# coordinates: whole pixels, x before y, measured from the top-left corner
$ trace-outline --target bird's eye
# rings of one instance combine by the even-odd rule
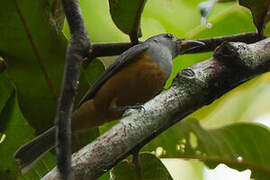
[[[173,39],[173,35],[168,33],[169,34],[167,34],[164,36],[170,39]]]

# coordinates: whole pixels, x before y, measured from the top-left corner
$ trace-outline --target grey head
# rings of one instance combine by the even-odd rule
[[[172,57],[172,59],[178,55],[183,54],[200,46],[203,46],[204,44],[203,42],[192,40],[187,40],[180,38],[177,37],[169,33],[164,33],[153,36],[145,41],[145,42],[151,44],[156,44],[155,46],[162,48],[162,51],[169,51]]]
[[[183,54],[188,51],[198,47],[204,45],[204,43],[197,41],[181,39],[171,34],[167,33],[162,33],[164,34],[159,34],[148,39],[147,39],[144,43],[148,45],[148,47],[147,51],[153,61],[155,61],[158,65],[164,71],[166,75],[166,79],[168,79],[172,71],[172,59],[176,57],[178,55]]]

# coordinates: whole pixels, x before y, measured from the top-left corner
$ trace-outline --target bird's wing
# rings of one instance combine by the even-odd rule
[[[139,44],[132,47],[120,55],[115,61],[115,62],[110,65],[106,70],[96,81],[90,88],[82,99],[79,104],[79,106],[88,100],[93,98],[97,92],[106,81],[113,75],[117,72],[124,66],[129,63],[149,48],[149,45],[145,43],[141,44]]]

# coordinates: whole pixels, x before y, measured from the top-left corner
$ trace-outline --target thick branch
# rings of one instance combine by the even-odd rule
[[[71,144],[70,140],[71,130],[71,119],[73,108],[73,104],[79,78],[80,72],[80,66],[83,58],[87,56],[89,51],[90,46],[90,42],[87,31],[84,25],[79,5],[76,0],[62,0],[63,7],[70,29],[71,38],[67,49],[66,56],[66,63],[62,85],[61,95],[59,101],[57,109],[55,118],[57,134],[56,133],[57,155],[57,165],[62,179],[73,179],[71,168]]]
[[[143,110],[129,110],[125,115],[120,122],[90,144],[86,146],[73,155],[73,162],[72,166],[76,179],[96,179],[120,161],[136,150],[144,145],[173,125],[178,122],[186,116],[205,105],[209,104],[222,95],[237,86],[255,76],[270,70],[270,38],[257,43],[249,45],[242,43],[225,43],[216,50],[213,58],[194,65],[181,71],[174,81],[171,87],[166,91],[145,104]],[[44,177],[43,180],[54,179],[58,179],[57,171],[54,169]]]
[[[239,34],[228,36],[224,36],[207,39],[199,39],[199,41],[205,42],[205,46],[202,46],[193,51],[189,51],[189,53],[196,53],[207,52],[212,51],[223,42],[227,41],[228,42],[236,42],[253,43],[258,41],[261,40],[261,36],[260,36],[256,33],[242,33],[244,34]],[[126,50],[133,46],[133,44],[131,43],[127,43],[123,42],[121,43],[98,43],[92,44],[92,52],[91,56],[88,57],[88,61],[90,61],[94,58],[98,57],[109,56],[119,55]]]

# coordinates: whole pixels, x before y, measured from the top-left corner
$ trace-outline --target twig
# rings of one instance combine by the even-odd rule
[[[106,171],[133,152],[143,146],[157,136],[186,116],[205,105],[209,104],[230,90],[255,76],[270,70],[270,38],[257,43],[248,45],[243,43],[225,43],[216,50],[214,56],[210,59],[192,66],[181,71],[174,81],[172,86],[165,92],[159,95],[144,105],[144,110],[131,110],[127,112],[120,122],[90,144],[89,144],[73,155],[73,162],[72,166],[76,179],[95,179],[99,177]],[[53,168],[42,180],[54,179],[58,179],[57,171]]]
[[[66,56],[66,62],[63,80],[62,83],[62,89],[56,113],[55,121],[57,126],[56,143],[57,141],[57,166],[59,170],[61,179],[65,180],[69,179],[73,179],[73,174],[71,170],[71,142],[70,138],[71,134],[71,114],[72,116],[74,98],[76,93],[80,72],[80,66],[83,59],[85,57],[89,54],[90,42],[87,31],[84,25],[79,5],[76,0],[62,0],[63,7],[70,29],[71,38],[67,49]]]
[[[139,159],[139,151],[137,151],[133,153],[133,163],[135,167],[136,173],[138,180],[143,180],[142,174],[142,170],[141,165]]]

